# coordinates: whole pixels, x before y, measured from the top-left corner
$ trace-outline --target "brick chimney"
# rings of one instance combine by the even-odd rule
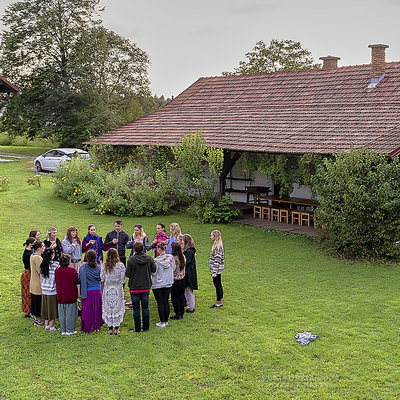
[[[385,54],[386,48],[390,47],[389,46],[384,44],[372,44],[367,47],[371,48],[371,78],[380,78],[385,72]]]
[[[337,69],[338,67],[338,60],[340,60],[340,57],[330,56],[323,57],[318,58],[323,61],[323,64],[322,69]]]

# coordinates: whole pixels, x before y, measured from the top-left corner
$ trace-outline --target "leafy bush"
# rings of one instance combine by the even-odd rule
[[[399,251],[398,246],[394,243],[400,240],[400,165],[398,156],[391,161],[387,156],[364,150],[354,150],[347,154],[338,154],[332,159],[327,159],[318,167],[314,180],[314,188],[320,196],[320,208],[317,214],[317,222],[324,227],[323,232],[324,239],[336,251],[346,256],[359,257],[388,258],[398,257]]]
[[[99,214],[112,213],[116,215],[150,216],[154,214],[167,213],[174,203],[170,200],[170,191],[168,183],[161,175],[156,173],[154,177],[146,176],[131,164],[117,170],[110,171],[110,162],[100,168],[94,168],[89,160],[74,159],[69,162],[60,166],[54,174],[52,180],[55,184],[55,193],[75,204],[82,203],[87,203],[94,213]]]
[[[11,145],[12,138],[11,140],[11,138],[7,133],[3,132],[1,133],[0,134],[0,146],[7,146]]]
[[[214,204],[207,204],[201,213],[202,217],[201,222],[213,224],[214,223],[231,223],[234,217],[240,215],[240,210],[236,209],[232,209],[230,206],[234,203],[229,196],[223,196],[222,199]]]
[[[54,192],[58,195],[75,204],[82,203],[87,203],[89,199],[88,193],[86,193],[86,189],[90,187],[95,180],[95,171],[90,162],[90,161],[77,158],[72,158],[70,161],[64,164],[60,164],[52,176],[51,181],[55,183]]]
[[[167,213],[174,204],[173,197],[190,204],[190,211],[196,215],[200,221],[209,223],[216,222],[230,222],[234,216],[238,215],[238,211],[229,209],[232,202],[228,197],[218,201],[215,195],[215,187],[223,166],[223,150],[212,147],[207,147],[205,139],[204,140],[199,132],[182,137],[173,148],[162,148],[158,146],[143,146],[138,148],[105,146],[100,144],[94,144],[89,151],[91,155],[91,161],[74,159],[58,168],[52,180],[55,184],[55,193],[74,203],[87,203],[94,213],[100,214],[111,213],[118,215],[148,216]]]

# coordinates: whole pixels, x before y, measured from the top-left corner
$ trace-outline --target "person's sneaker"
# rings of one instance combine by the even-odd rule
[[[74,332],[68,332],[69,335],[72,335],[77,334],[77,331],[72,331]]]
[[[170,319],[175,320],[179,319],[179,316],[177,315],[173,315],[175,316],[170,317]]]
[[[186,309],[186,312],[189,313],[194,313],[195,311],[195,309],[188,309],[190,308]]]
[[[156,326],[160,327],[161,328],[165,328],[166,325],[164,323],[160,322],[159,322],[155,324],[157,325]]]
[[[43,328],[46,330],[50,330],[50,326],[48,325]]]
[[[34,322],[34,326],[41,327],[44,325],[44,321],[43,320],[41,321],[40,322],[35,319]]]
[[[61,332],[62,337],[63,336],[67,335],[67,332]]]
[[[223,304],[215,304],[210,307],[211,308],[218,308],[223,306]]]
[[[51,327],[47,330],[51,331],[54,331],[59,330],[57,328],[53,326],[54,327]]]

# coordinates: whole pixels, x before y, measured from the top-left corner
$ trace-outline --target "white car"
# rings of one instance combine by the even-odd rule
[[[79,158],[90,159],[89,153],[83,150],[76,148],[57,148],[48,151],[34,159],[34,164],[37,172],[44,171],[55,171],[59,164],[63,163],[71,159],[76,152]]]

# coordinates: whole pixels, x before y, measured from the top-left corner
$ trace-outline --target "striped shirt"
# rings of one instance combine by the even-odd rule
[[[42,294],[47,295],[56,295],[57,293],[56,289],[55,274],[55,270],[59,267],[59,263],[54,261],[50,264],[49,271],[49,275],[48,277],[44,277],[44,275],[40,274],[40,281],[42,290]]]

